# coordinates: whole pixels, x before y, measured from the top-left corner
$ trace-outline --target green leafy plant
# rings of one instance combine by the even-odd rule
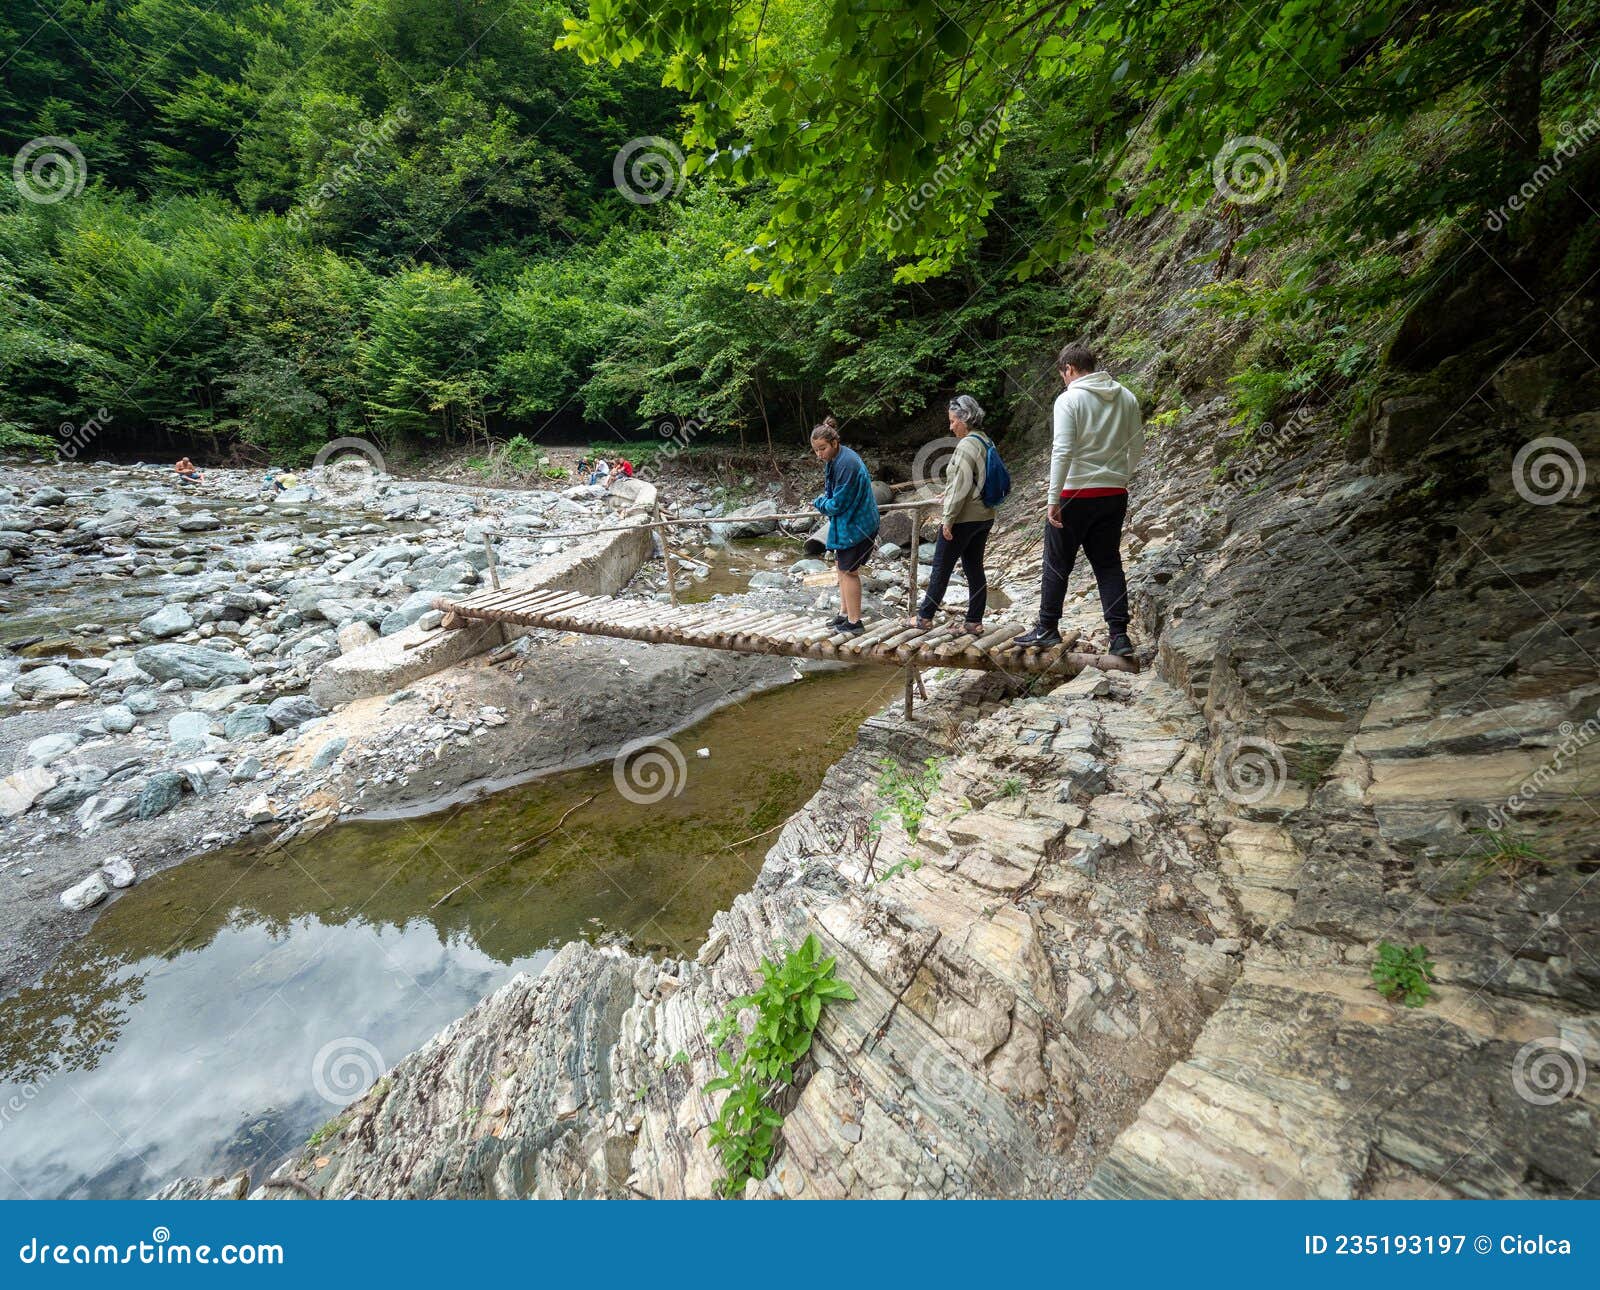
[[[0,450],[30,450],[49,451],[57,447],[56,442],[47,436],[28,431],[16,424],[0,419]]]
[[[908,771],[892,758],[886,757],[880,761],[876,789],[877,796],[885,804],[872,816],[871,829],[875,836],[880,834],[883,826],[891,818],[898,817],[908,837],[915,841],[924,817],[927,802],[938,785],[944,762],[943,758],[931,757],[925,759],[920,770]]]
[[[1434,963],[1428,958],[1426,947],[1420,945],[1404,948],[1385,941],[1379,944],[1376,962],[1370,972],[1379,993],[1389,999],[1397,999],[1408,1007],[1419,1007],[1433,994],[1429,982],[1433,980]]]
[[[921,857],[909,856],[888,867],[881,876],[877,878],[875,885],[881,885],[904,871],[914,872],[922,867],[923,861]]]
[[[309,1147],[316,1148],[342,1131],[350,1118],[348,1114],[341,1114],[319,1126],[310,1136],[306,1142]]]
[[[764,1179],[782,1117],[768,1102],[772,1094],[792,1083],[795,1066],[807,1055],[825,1002],[831,999],[853,1000],[857,995],[849,984],[835,978],[836,958],[824,956],[815,935],[811,935],[780,963],[764,958],[761,964],[762,983],[754,992],[735,998],[709,1032],[723,1074],[705,1085],[706,1094],[725,1090],[728,1094],[710,1130],[710,1145],[719,1153],[726,1173],[720,1187],[726,1197],[738,1196],[749,1178]],[[738,1017],[747,1007],[757,1010],[755,1025],[748,1035],[741,1034]]]
[[[1021,779],[1013,776],[1004,780],[1000,786],[998,796],[1003,799],[1013,799],[1023,796],[1025,792],[1025,787]]]

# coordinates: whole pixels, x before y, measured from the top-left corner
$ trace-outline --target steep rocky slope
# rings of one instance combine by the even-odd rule
[[[753,983],[758,959],[815,931],[860,999],[830,1006],[789,1101],[775,1170],[750,1196],[1600,1196],[1600,846],[1600,613],[1593,587],[1600,547],[1591,464],[1600,460],[1600,396],[1592,303],[1567,300],[1517,345],[1496,340],[1380,397],[1350,435],[1310,414],[1228,456],[1228,404],[1209,398],[1154,437],[1134,495],[1131,579],[1150,666],[1138,678],[1088,676],[1031,696],[1000,678],[944,678],[912,724],[884,713],[777,840],[754,890],[719,917],[697,960],[657,963],[583,945],[568,946],[539,979],[513,982],[397,1068],[259,1195],[398,1196],[708,1196],[720,1171],[707,1147],[710,1017]],[[865,831],[880,757],[948,759],[915,843],[891,824],[874,853]],[[1039,566],[1033,462],[1016,464],[1023,483],[991,562],[1014,594],[1027,599]],[[1380,944],[1425,945],[1436,966],[1432,997],[1412,1009],[1377,994],[1370,973]],[[1184,321],[1175,309],[1140,336],[1155,372]],[[1084,570],[1074,577],[1076,623],[1094,635],[1093,595]]]

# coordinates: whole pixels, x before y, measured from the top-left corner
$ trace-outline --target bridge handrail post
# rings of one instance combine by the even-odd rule
[[[908,542],[908,609],[913,616],[918,613],[918,571],[921,519],[921,507],[913,506],[910,512],[911,527]],[[908,661],[906,668],[904,698],[904,716],[909,722],[913,715],[913,690],[916,677],[915,661]],[[914,649],[911,653],[912,660],[915,656]]]
[[[669,527],[663,517],[659,501],[653,510],[654,529],[661,542],[663,549],[670,603],[674,606],[678,604],[675,563],[669,541]]]

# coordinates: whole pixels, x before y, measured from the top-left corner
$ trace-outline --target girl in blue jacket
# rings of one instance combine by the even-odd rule
[[[812,505],[829,519],[826,548],[835,552],[842,611],[831,623],[837,630],[854,634],[864,631],[861,619],[862,589],[860,571],[875,546],[879,530],[879,513],[867,469],[856,451],[842,445],[834,417],[830,416],[812,430],[811,445],[814,454],[826,464],[825,491]]]

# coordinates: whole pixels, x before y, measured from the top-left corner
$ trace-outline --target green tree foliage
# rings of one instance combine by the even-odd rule
[[[1553,68],[1577,59],[1596,22],[1593,9],[1574,0],[1522,0],[1500,5],[1314,0],[1237,4],[1232,0],[1126,0],[1110,5],[1061,0],[1037,6],[998,0],[916,0],[888,11],[841,0],[810,0],[774,26],[769,0],[707,6],[696,0],[593,0],[585,18],[573,21],[562,43],[595,60],[662,59],[668,83],[689,97],[689,164],[743,183],[772,183],[772,215],[751,253],[776,290],[813,289],[866,251],[891,259],[908,280],[947,272],[989,225],[998,197],[995,181],[1018,108],[1070,101],[1084,145],[1061,166],[1056,208],[1014,270],[1024,276],[1088,246],[1122,203],[1135,212],[1211,199],[1214,162],[1233,138],[1261,135],[1286,154],[1306,153],[1439,102],[1459,101],[1462,128],[1448,156],[1431,159],[1427,184],[1382,184],[1345,211],[1363,229],[1388,232],[1491,202],[1524,175],[1539,152],[1544,80]]]
[[[384,279],[373,305],[368,330],[358,349],[367,412],[376,433],[387,439],[414,437],[452,438],[481,423],[488,376],[479,353],[487,322],[485,301],[471,279],[424,264]]]
[[[1574,0],[1513,0],[1508,5],[1154,0],[1014,6],[992,0],[866,8],[847,0],[23,0],[0,10],[0,134],[11,152],[44,135],[68,139],[87,165],[85,191],[47,206],[0,184],[0,426],[38,436],[106,414],[120,435],[158,431],[255,445],[278,459],[304,458],[341,434],[431,443],[536,432],[554,418],[634,440],[665,424],[752,444],[794,445],[825,411],[852,420],[852,435],[900,429],[964,388],[1000,414],[1049,350],[1108,309],[1166,245],[1107,251],[1109,232],[1215,213],[1220,233],[1198,326],[1248,335],[1224,368],[1245,425],[1275,418],[1289,405],[1356,389],[1425,285],[1416,268],[1516,189],[1542,154],[1591,113],[1600,75],[1582,47],[1600,32],[1600,14]],[[1551,210],[1570,223],[1592,147],[1507,220],[1503,236],[1547,247],[1575,288],[1600,266],[1600,238],[1549,235]],[[650,135],[683,141],[688,160],[660,204],[635,204],[612,180],[619,148]],[[1215,163],[1253,136],[1279,151],[1281,189],[1248,206],[1219,197]]]

